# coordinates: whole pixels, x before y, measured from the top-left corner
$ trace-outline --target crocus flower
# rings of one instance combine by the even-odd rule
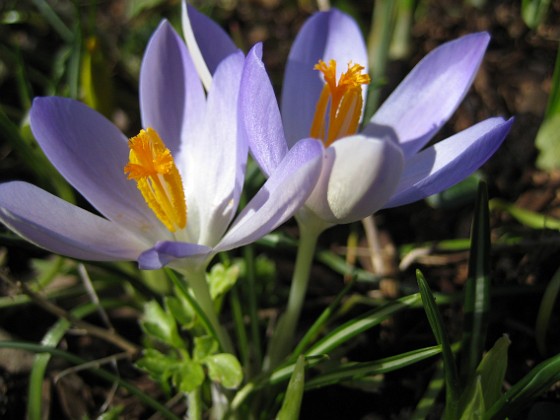
[[[143,59],[140,76],[140,104],[143,130],[129,140],[107,119],[78,101],[57,97],[35,98],[30,114],[31,129],[46,156],[66,179],[98,211],[98,215],[75,206],[28,183],[16,181],[0,184],[0,221],[28,240],[55,253],[86,260],[137,260],[141,268],[155,269],[173,261],[179,267],[188,257],[203,265],[214,253],[252,242],[275,228],[293,214],[307,198],[319,176],[321,164],[321,149],[315,142],[299,143],[298,150],[288,153],[262,188],[234,220],[241,194],[248,151],[246,136],[239,128],[237,111],[240,82],[246,59],[236,48],[215,62],[211,78],[211,87],[206,95],[185,44],[165,20],[152,36]]]
[[[443,190],[462,180],[478,168],[497,150],[511,127],[512,119],[490,118],[436,144],[423,149],[458,107],[472,83],[489,41],[489,35],[485,33],[471,34],[440,46],[427,55],[401,83],[369,121],[362,123],[363,129],[359,131],[367,81],[367,51],[360,30],[353,19],[336,9],[315,14],[304,24],[291,49],[284,79],[280,109],[262,62],[260,45],[255,46],[249,54],[242,81],[240,94],[241,112],[253,156],[266,175],[272,176],[282,159],[301,139],[316,138],[324,148],[324,162],[320,179],[305,206],[298,214],[305,219],[317,219],[325,226],[356,221],[380,209],[407,204]],[[189,8],[193,29],[205,18]],[[226,36],[216,31],[213,39]]]

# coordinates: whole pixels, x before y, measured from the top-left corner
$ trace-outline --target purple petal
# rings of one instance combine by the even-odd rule
[[[195,212],[197,219],[196,226],[192,226],[189,231],[194,242],[210,246],[215,245],[221,237],[235,214],[243,186],[248,147],[247,142],[238,129],[238,96],[244,61],[243,53],[239,52],[222,61],[215,73],[211,89],[208,94],[206,115],[202,132],[194,134],[187,144],[185,178],[187,205]]]
[[[16,181],[0,184],[0,220],[12,230],[31,242],[56,253],[78,259],[107,261],[116,260],[134,260],[148,246],[133,234],[118,225],[75,206],[43,190],[25,182]]]
[[[123,170],[128,161],[129,150],[126,138],[109,120],[80,102],[69,99],[56,97],[42,97],[34,100],[30,115],[31,129],[36,139],[50,161],[65,178],[102,214],[110,220],[122,225],[132,231],[142,229],[147,236],[155,236],[167,231],[148,207],[133,181],[128,180]]]
[[[378,110],[372,118],[363,133],[369,136],[377,137],[389,127],[394,130],[406,158],[417,152],[430,140],[454,112],[464,97],[472,83],[479,67],[490,38],[487,33],[475,33],[444,44],[434,50],[421,60]]]
[[[477,124],[461,132],[422,151],[406,161],[402,178],[395,194],[385,206],[387,208],[399,206],[413,202],[439,192],[456,184],[474,172],[491,157],[501,144],[512,126],[513,119],[505,121],[501,118],[491,118]]]
[[[350,62],[362,65],[367,68],[367,52],[364,41],[358,26],[352,18],[335,9],[325,12],[321,12],[314,15],[304,24],[294,42],[288,59],[284,81],[281,104],[281,110],[284,123],[286,138],[290,147],[298,140],[309,136],[311,125],[315,112],[316,104],[324,84],[318,71],[313,69],[320,58],[327,63],[331,58],[337,61],[337,74],[346,70],[346,66]]]
[[[335,141],[332,146],[327,149],[327,159],[324,163],[320,179],[315,189],[305,205],[323,220],[329,223],[337,224],[354,222],[372,214],[383,206],[395,191],[402,173],[403,159],[401,149],[393,142],[356,135]]]
[[[209,88],[211,80],[211,76],[216,70],[221,61],[238,50],[233,42],[223,29],[212,20],[183,1],[182,4],[182,22],[184,35],[188,46],[196,67],[207,88]]]
[[[153,35],[148,45],[144,56],[140,73],[140,100],[143,126],[154,128],[175,157],[181,148],[182,140],[196,129],[203,117],[205,98],[204,92],[194,66],[184,43],[167,21],[163,21]]]
[[[159,269],[178,259],[187,258],[198,258],[202,259],[210,253],[211,248],[201,245],[183,242],[163,241],[157,243],[154,247],[142,253],[138,258],[139,268],[149,270]]]
[[[226,235],[214,250],[218,252],[227,250],[253,242],[273,230],[288,219],[302,206],[314,187],[320,173],[324,148],[319,141],[312,139],[303,139],[292,148],[261,189],[242,211]]]
[[[248,54],[241,83],[240,100],[240,115],[245,133],[253,156],[265,174],[269,176],[284,157],[288,150],[284,135],[283,126],[274,91],[261,59],[262,51],[262,44],[256,44]]]

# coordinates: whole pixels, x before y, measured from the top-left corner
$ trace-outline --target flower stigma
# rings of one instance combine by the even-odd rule
[[[187,220],[187,210],[182,180],[171,153],[154,129],[149,128],[140,131],[138,135],[129,139],[129,162],[124,168],[124,173],[128,175],[128,180],[135,180],[140,191],[147,204],[161,222],[172,232],[185,227]]]
[[[358,64],[348,63],[348,69],[340,75],[338,83],[336,79],[336,60],[330,60],[328,65],[322,59],[313,68],[323,74],[325,84],[316,105],[316,109],[310,132],[311,137],[322,140],[326,147],[330,146],[333,141],[357,132],[363,105],[362,89],[361,85],[366,85],[370,83],[370,76],[362,71],[366,68]]]

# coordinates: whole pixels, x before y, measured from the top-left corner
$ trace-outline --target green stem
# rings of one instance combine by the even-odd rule
[[[214,303],[211,297],[208,283],[207,282],[204,270],[193,270],[186,273],[186,278],[190,287],[192,289],[198,304],[207,317],[210,323],[213,328],[222,350],[228,353],[235,354],[233,346],[230,337],[220,323],[215,310]]]
[[[203,416],[202,403],[201,392],[201,388],[199,387],[194,390],[188,393],[188,418],[194,420],[202,420]]]
[[[286,311],[279,321],[278,325],[270,341],[268,358],[265,362],[265,368],[269,369],[277,367],[281,360],[287,356],[293,345],[297,325],[301,312],[308,285],[311,266],[312,264],[318,238],[325,227],[309,223],[298,222],[300,230],[300,239],[291,286]]]

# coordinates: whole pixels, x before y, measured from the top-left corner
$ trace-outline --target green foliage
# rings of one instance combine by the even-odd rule
[[[290,420],[299,418],[299,414],[304,391],[305,377],[305,359],[303,356],[299,356],[296,363],[288,385],[281,409],[277,416],[277,420]]]
[[[522,0],[521,11],[521,15],[524,21],[530,28],[534,29],[545,20],[550,4],[550,0]]]
[[[227,267],[219,263],[213,266],[211,270],[207,275],[207,280],[210,286],[210,293],[213,300],[215,300],[226,294],[236,283],[239,277],[239,267],[235,265]]]
[[[539,150],[539,154],[536,163],[538,167],[544,170],[549,170],[560,167],[560,73],[560,44],[559,44],[552,81],[552,87],[544,120],[537,134],[535,142],[536,146]],[[534,5],[537,3],[548,3],[548,1],[531,1],[524,0],[523,4],[528,3]]]

